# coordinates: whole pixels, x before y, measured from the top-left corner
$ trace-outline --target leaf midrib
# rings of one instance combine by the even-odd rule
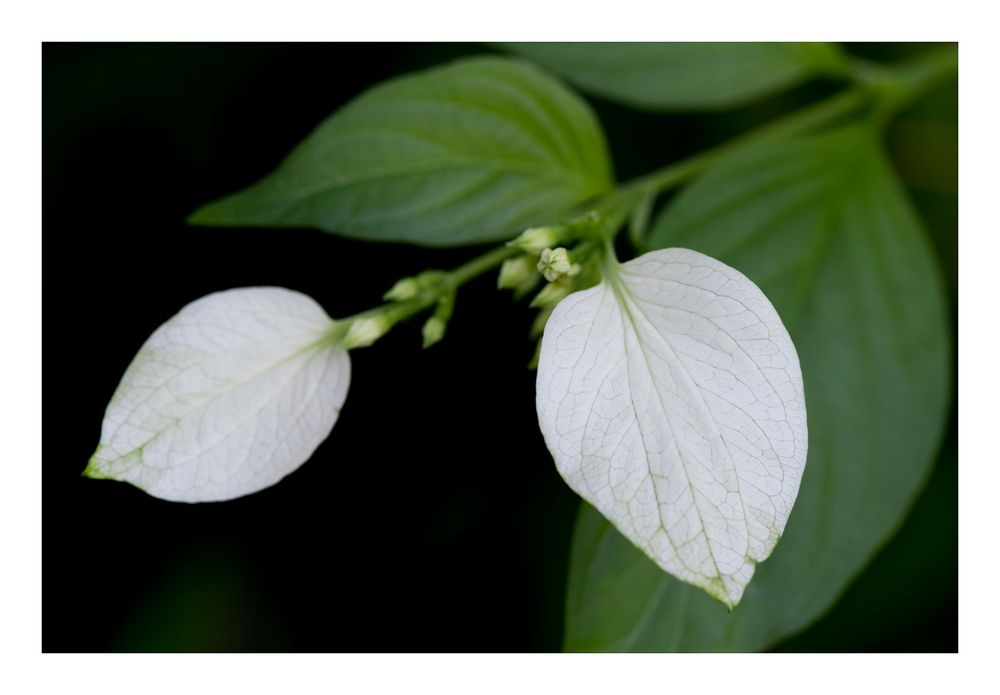
[[[623,317],[627,317],[631,326],[641,353],[646,370],[650,377],[653,389],[660,403],[664,418],[670,430],[672,441],[688,483],[688,487],[705,541],[716,572],[715,578],[722,582],[722,576],[713,550],[710,537],[702,516],[697,494],[694,488],[686,460],[679,448],[679,442],[665,404],[652,376],[653,372],[649,363],[649,359],[639,333],[637,323],[629,305],[635,302],[630,299],[632,295],[627,286],[617,273],[611,273],[610,278],[610,283],[620,306]],[[653,479],[653,473],[649,465],[648,450],[644,447],[646,454],[647,469],[657,502],[657,516],[666,536],[676,551],[673,541],[663,524],[662,509]],[[681,368],[682,372],[688,380],[692,382],[689,386],[693,386],[693,382],[685,367],[677,358],[673,349],[653,326],[653,331],[663,342]],[[650,323],[648,318],[636,304],[636,309],[647,323]],[[727,445],[726,450],[734,469],[735,465]],[[636,412],[637,425],[641,434],[642,428]],[[728,600],[728,589],[723,582],[723,587],[726,591]],[[746,513],[744,507],[744,523],[746,523]],[[685,564],[678,554],[678,560]],[[703,407],[707,408],[702,399]],[[713,416],[712,423],[716,424]],[[626,346],[626,356],[628,351]]]

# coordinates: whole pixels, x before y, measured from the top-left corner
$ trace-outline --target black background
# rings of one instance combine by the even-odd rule
[[[400,327],[372,348],[352,352],[352,385],[334,433],[305,465],[272,489],[228,503],[188,505],[159,501],[130,486],[79,477],[98,441],[104,409],[125,368],[148,335],[186,303],[215,290],[248,285],[281,285],[312,295],[335,317],[370,308],[396,279],[431,267],[453,267],[482,250],[437,250],[356,242],[308,230],[218,230],[187,227],[183,221],[198,205],[260,179],[323,118],[367,87],[385,78],[488,48],[463,44],[46,45],[43,49],[43,649],[47,651],[511,651],[560,649],[567,556],[578,498],[560,481],[537,428],[529,330],[533,312],[495,289],[492,275],[463,288],[445,342],[422,352],[418,321]],[[931,482],[903,530],[822,622],[780,648],[801,650],[953,650],[957,648],[957,460],[953,435]],[[820,82],[724,115],[647,115],[595,100],[621,181],[660,166],[835,89]],[[957,239],[954,150],[948,138],[924,160],[907,148],[906,116],[889,135],[890,146],[934,235],[954,297]],[[955,117],[954,84],[923,107],[937,119]],[[911,46],[859,46],[851,50],[877,57],[907,54]]]

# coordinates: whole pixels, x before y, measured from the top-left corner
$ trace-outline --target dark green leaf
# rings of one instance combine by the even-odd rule
[[[389,81],[362,94],[323,123],[295,149],[274,173],[246,190],[206,205],[189,220],[200,225],[313,227],[356,238],[444,246],[506,239],[528,226],[551,222],[579,203],[610,188],[611,178],[606,146],[597,120],[584,102],[549,76],[528,64],[509,59],[476,58]]]
[[[566,648],[574,650],[755,650],[767,647],[818,619],[899,526],[927,476],[939,446],[950,394],[949,343],[942,279],[923,230],[885,158],[876,134],[867,126],[853,126],[832,133],[748,148],[733,154],[681,194],[656,221],[650,239],[652,247],[680,246],[703,252],[737,268],[757,283],[774,303],[795,341],[803,371],[809,423],[809,455],[799,496],[773,557],[761,564],[741,603],[731,614],[700,591],[666,576],[588,506],[581,513],[574,538],[568,596]]]
[[[958,495],[957,418],[953,415],[948,434],[932,475],[920,494],[900,531],[851,585],[832,610],[802,633],[782,642],[776,649],[787,652],[825,652],[848,649],[859,652],[903,651],[957,652],[958,542]],[[920,581],[906,581],[917,576]]]
[[[525,43],[505,44],[508,48],[534,60],[594,94],[641,108],[657,110],[715,109],[733,106],[797,84],[810,77],[822,74],[841,75],[847,70],[847,60],[835,45],[821,43],[711,43]]]

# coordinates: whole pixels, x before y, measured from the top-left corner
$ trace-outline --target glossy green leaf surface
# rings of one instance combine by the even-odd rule
[[[528,226],[552,222],[574,206],[608,189],[612,182],[604,136],[588,105],[544,72],[522,61],[498,58],[473,58],[386,82],[365,92],[330,117],[294,149],[274,173],[245,190],[202,207],[190,218],[193,224],[229,226],[310,227],[360,239],[442,246],[487,242],[509,238]]]
[[[689,247],[735,267],[757,283],[774,304],[794,340],[802,365],[811,446],[799,496],[774,555],[760,565],[739,606],[731,613],[704,594],[664,574],[586,504],[581,512],[574,536],[567,603],[566,648],[572,650],[707,651],[764,649],[805,627],[828,609],[902,522],[928,474],[938,450],[950,395],[949,351],[942,279],[924,232],[885,157],[875,132],[864,126],[854,126],[821,135],[747,148],[732,154],[684,191],[655,222],[650,237],[652,247]]]
[[[590,93],[637,107],[652,110],[679,110],[720,109],[740,104],[792,86],[814,76],[844,74],[847,61],[835,45],[823,43],[582,43],[515,43],[504,46],[529,58],[563,76]]]

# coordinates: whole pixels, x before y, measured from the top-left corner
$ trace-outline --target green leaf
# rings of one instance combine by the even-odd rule
[[[927,477],[939,446],[950,392],[950,353],[942,279],[926,237],[884,155],[876,134],[866,124],[807,138],[761,145],[736,152],[683,192],[655,223],[651,236],[653,247],[678,246],[696,249],[737,268],[757,283],[773,302],[795,342],[802,367],[808,413],[809,455],[800,491],[780,544],[770,559],[760,565],[739,606],[731,614],[702,593],[661,572],[587,505],[580,514],[573,545],[567,608],[566,648],[573,650],[758,650],[809,625],[834,603],[847,586],[899,526]]]
[[[654,110],[721,109],[737,105],[795,85],[817,75],[844,75],[848,69],[847,59],[835,45],[822,43],[512,43],[505,46],[556,72],[591,93],[639,108]]]
[[[189,220],[193,225],[311,227],[360,239],[446,246],[508,239],[527,226],[552,222],[583,201],[608,190],[612,182],[606,144],[595,116],[583,101],[541,70],[521,61],[496,58],[475,58],[388,81],[367,91],[326,120],[294,150],[275,172],[247,189],[200,208]]]

